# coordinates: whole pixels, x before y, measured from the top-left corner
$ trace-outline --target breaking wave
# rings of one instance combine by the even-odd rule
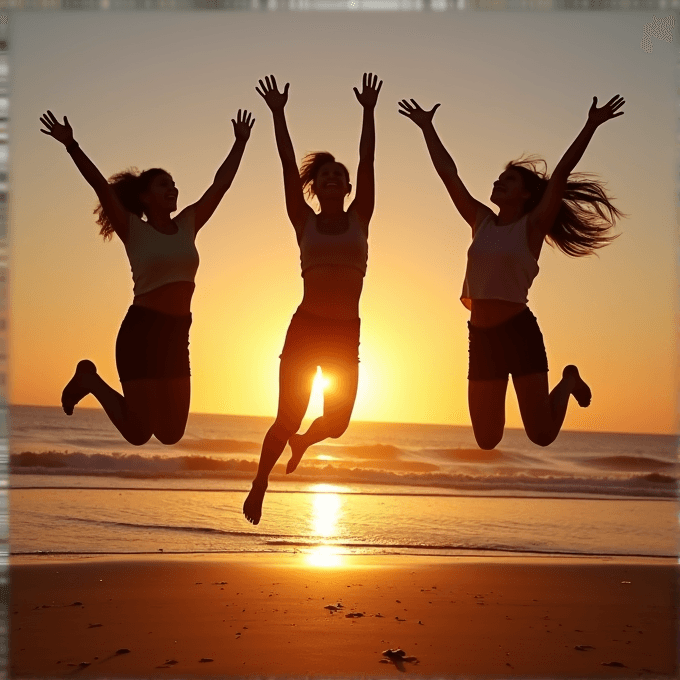
[[[526,468],[515,470],[506,466],[495,471],[482,468],[472,471],[466,468],[459,472],[432,463],[395,458],[380,468],[370,460],[309,461],[300,466],[295,474],[295,481],[438,488],[450,492],[495,493],[519,495],[535,495],[560,494],[577,497],[602,496],[608,497],[673,499],[677,497],[678,481],[668,468],[676,468],[671,464],[652,466],[647,462],[631,467],[626,456],[596,475],[551,470]],[[25,452],[10,455],[10,471],[15,474],[98,476],[144,479],[246,479],[250,480],[257,469],[257,460],[225,459],[202,455],[170,456],[110,453],[57,452]],[[284,464],[274,467],[272,479],[292,479],[284,474]],[[346,447],[374,452],[378,451],[377,447]]]

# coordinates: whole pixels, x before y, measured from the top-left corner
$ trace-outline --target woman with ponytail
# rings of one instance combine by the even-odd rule
[[[512,374],[524,427],[531,441],[542,446],[550,445],[560,432],[571,394],[582,408],[590,405],[591,391],[573,364],[565,367],[560,381],[550,392],[547,374],[548,364],[542,336],[535,318],[527,306],[527,293],[539,269],[538,261],[544,240],[572,257],[586,256],[610,243],[615,237],[611,232],[615,219],[624,216],[612,204],[599,182],[584,173],[570,174],[585,151],[596,129],[604,122],[624,114],[616,111],[626,102],[617,95],[599,109],[595,96],[584,128],[564,155],[549,178],[535,167],[544,161],[534,158],[509,162],[493,187],[490,199],[499,209],[497,214],[471,196],[459,178],[456,166],[437,135],[432,122],[438,104],[426,112],[413,100],[399,102],[400,112],[421,128],[433,163],[460,214],[473,230],[461,300],[471,312],[469,327],[469,407],[473,429],[478,445],[484,449],[493,449],[503,436],[508,375]]]
[[[269,474],[289,442],[292,454],[285,472],[294,472],[308,446],[330,437],[339,438],[348,427],[356,396],[358,382],[359,304],[367,262],[369,224],[374,208],[374,160],[375,134],[374,111],[382,82],[372,74],[364,74],[362,92],[354,88],[354,92],[363,109],[356,194],[348,209],[344,210],[345,199],[352,191],[348,169],[327,152],[313,153],[306,156],[299,171],[284,113],[289,85],[280,93],[273,75],[259,81],[258,91],[272,112],[277,146],[283,168],[286,209],[300,248],[304,289],[303,300],[291,320],[280,359],[278,414],[263,442],[258,471],[243,507],[244,516],[253,524],[259,524]],[[296,434],[306,413],[317,366],[331,379],[325,392],[323,416],[315,420],[305,434]],[[315,213],[305,200],[305,192],[308,198],[317,197],[321,212]]]
[[[66,117],[61,125],[50,110],[39,119],[47,130],[40,130],[63,144],[79,171],[94,190],[100,202],[95,211],[105,241],[116,234],[124,244],[131,265],[134,287],[134,298],[120,329],[116,343],[116,362],[123,394],[113,389],[98,375],[95,365],[89,360],[80,360],[73,377],[63,390],[61,401],[66,415],[72,415],[75,405],[88,394],[93,394],[124,438],[133,445],[144,445],[153,435],[164,444],[174,444],[183,436],[188,416],[190,400],[189,331],[192,319],[190,309],[199,257],[194,242],[197,233],[212,215],[234,179],[254,122],[249,112],[239,110],[236,121],[232,119],[235,139],[231,152],[218,170],[212,184],[197,202],[184,208],[175,218],[170,215],[177,210],[178,191],[170,174],[158,167],[139,173],[134,169],[116,174],[107,181],[74,139],[72,129]]]

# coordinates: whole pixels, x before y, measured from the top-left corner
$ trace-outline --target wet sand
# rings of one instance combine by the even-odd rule
[[[10,677],[142,678],[207,676],[396,677],[401,673],[431,677],[641,677],[678,676],[678,566],[672,561],[625,563],[607,560],[459,558],[388,556],[345,556],[337,566],[313,566],[305,555],[252,555],[228,556],[144,556],[121,559],[81,558],[64,561],[12,558],[10,568]],[[406,658],[383,656],[384,650],[402,648]]]

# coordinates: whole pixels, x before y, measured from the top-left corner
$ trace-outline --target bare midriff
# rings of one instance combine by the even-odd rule
[[[363,274],[359,270],[349,267],[334,265],[321,265],[307,270],[304,274],[304,294],[300,309],[321,317],[349,320],[359,318],[359,302],[363,286]]]
[[[488,328],[501,324],[520,313],[528,306],[523,303],[518,303],[501,300],[470,300],[471,306],[471,313],[470,322],[473,327]]]
[[[180,316],[184,316],[190,314],[192,296],[196,285],[192,282],[174,282],[162,286],[147,293],[135,296],[133,301],[133,305],[145,307],[166,314]]]

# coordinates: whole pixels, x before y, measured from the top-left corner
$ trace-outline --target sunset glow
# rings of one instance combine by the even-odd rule
[[[55,406],[79,359],[90,358],[108,384],[120,389],[114,355],[116,333],[133,296],[130,269],[121,241],[103,242],[91,214],[97,199],[61,145],[39,132],[39,117],[49,106],[59,119],[67,114],[78,142],[106,178],[130,166],[167,168],[178,186],[180,209],[201,197],[234,141],[230,120],[239,109],[250,109],[257,120],[233,185],[196,240],[201,260],[196,280],[191,334],[192,412],[275,416],[278,402],[279,358],[290,320],[303,295],[299,248],[286,212],[282,178],[269,111],[254,89],[258,79],[275,70],[281,84],[289,82],[288,121],[297,160],[312,150],[327,149],[347,166],[355,182],[362,112],[352,90],[368,68],[385,80],[376,111],[376,203],[369,234],[369,260],[361,302],[360,375],[353,420],[471,425],[467,405],[467,313],[459,300],[471,235],[432,166],[421,133],[398,112],[397,100],[412,97],[427,108],[441,102],[434,122],[471,195],[488,206],[491,188],[506,162],[532,152],[545,158],[550,173],[581,128],[594,94],[603,102],[618,92],[627,100],[626,114],[597,132],[575,171],[597,173],[626,217],[617,227],[622,236],[594,257],[572,259],[545,247],[528,301],[546,341],[552,387],[566,364],[575,363],[594,391],[590,408],[569,408],[564,430],[673,433],[676,426],[676,218],[672,202],[675,149],[666,143],[674,128],[671,46],[660,41],[650,54],[640,49],[641,13],[574,13],[568,22],[557,12],[424,12],[337,12],[277,12],[240,12],[196,14],[188,31],[184,12],[60,14],[58,32],[51,13],[18,12],[12,29],[15,78],[37,85],[12,92],[13,179],[10,386],[12,403]],[[307,418],[321,415],[328,376],[316,377]],[[514,394],[508,394],[506,426],[522,427]],[[331,69],[317,54],[344,54]],[[168,35],[185,47],[168,54]],[[511,52],[512,72],[497,70]],[[184,97],[178,83],[191,83],[191,96]],[[50,78],[44,73],[44,54],[50,54]],[[81,405],[100,407],[90,396]],[[96,59],[82,59],[96,46]],[[452,74],[452,62],[465,66]]]

